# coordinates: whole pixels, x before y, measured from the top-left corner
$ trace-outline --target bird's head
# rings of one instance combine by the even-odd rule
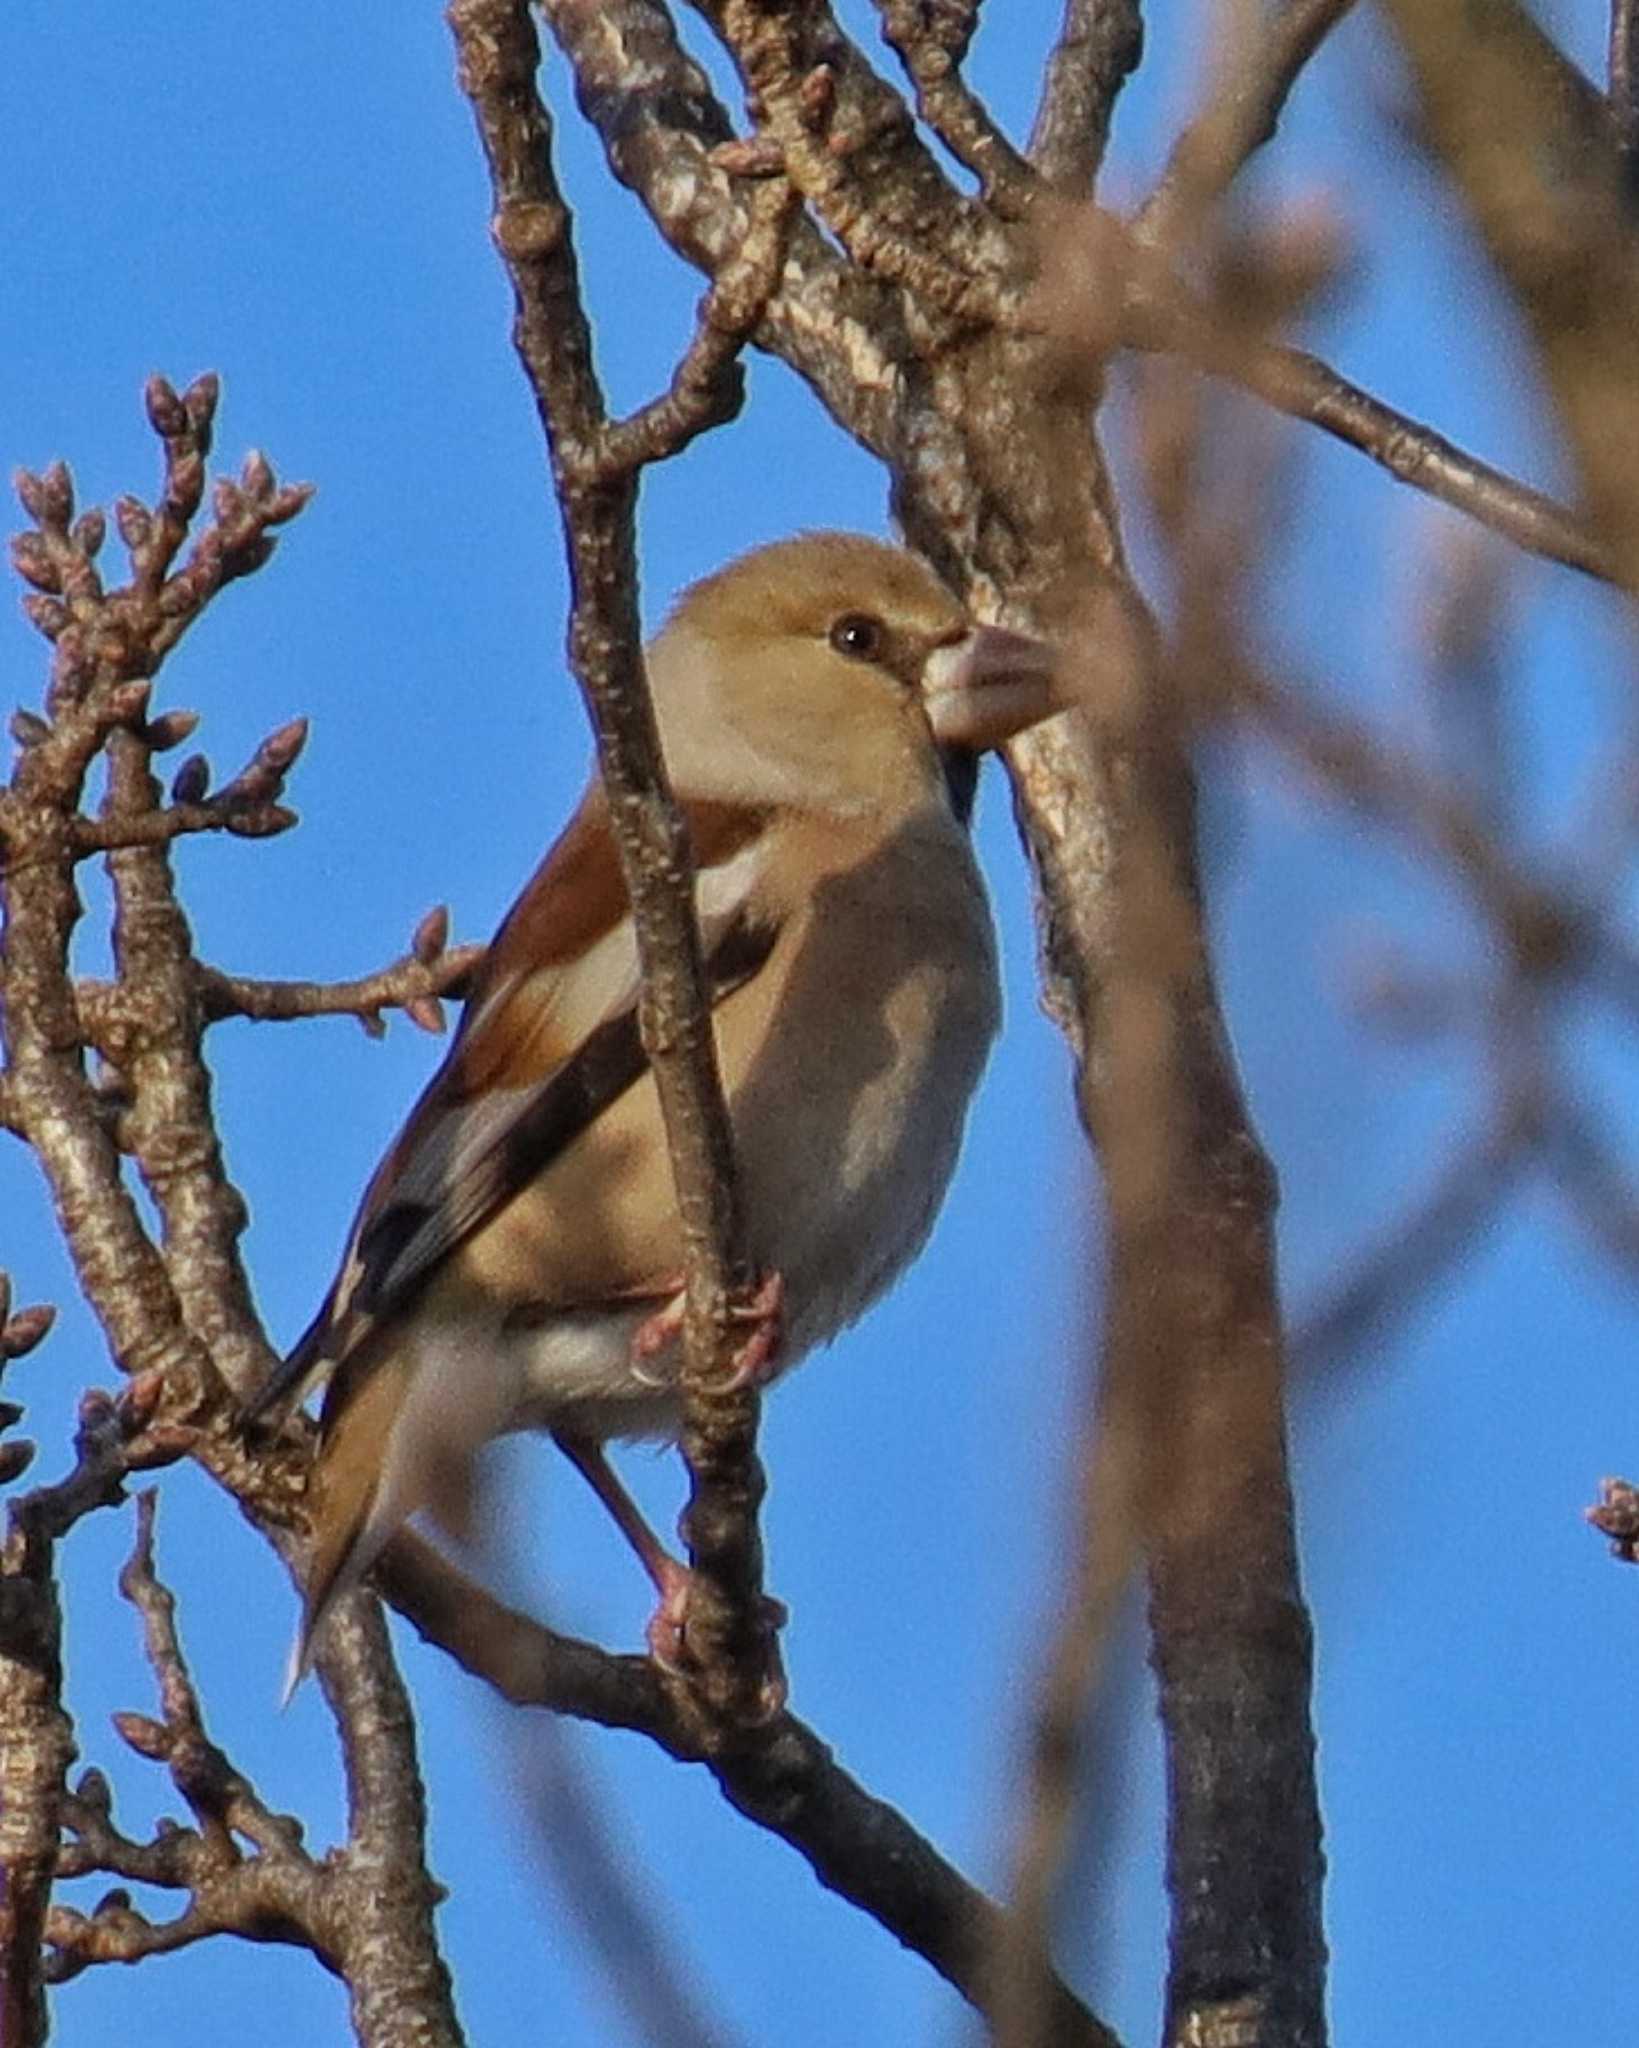
[[[848,533],[814,533],[754,550],[685,592],[647,657],[663,741],[675,783],[686,794],[851,809],[940,787],[939,749],[992,747],[1057,709],[1051,651],[1043,641],[975,622],[926,565],[904,550]]]

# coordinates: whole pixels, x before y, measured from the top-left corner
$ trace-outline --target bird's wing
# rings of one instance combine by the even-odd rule
[[[365,1192],[336,1281],[309,1328],[251,1405],[252,1423],[296,1399],[314,1377],[344,1360],[382,1319],[404,1305],[440,1263],[548,1165],[639,1079],[648,1064],[639,1038],[637,945],[601,786],[591,791],[507,916],[483,961],[450,1053],[423,1093]],[[778,923],[757,904],[756,887],[768,813],[732,804],[684,804],[697,866],[697,900],[709,993],[714,1004],[753,978],[772,952]]]

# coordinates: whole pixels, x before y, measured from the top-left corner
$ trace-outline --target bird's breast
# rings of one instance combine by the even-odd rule
[[[767,972],[722,1007],[718,1045],[734,1119],[754,1251],[759,1265],[782,1272],[786,1288],[788,1364],[849,1322],[894,1278],[925,1241],[955,1164],[968,1106],[999,1023],[1001,1009],[989,906],[964,833],[941,822],[891,837],[862,859],[826,875],[784,933]]]

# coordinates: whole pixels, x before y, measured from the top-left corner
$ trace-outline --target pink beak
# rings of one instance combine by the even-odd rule
[[[1056,651],[1045,641],[1001,627],[980,624],[958,641],[934,650],[923,671],[923,694],[930,725],[938,742],[979,751],[995,746],[1065,706],[1055,686],[1057,666]]]

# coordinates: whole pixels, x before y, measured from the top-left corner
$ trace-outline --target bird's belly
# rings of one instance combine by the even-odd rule
[[[672,1438],[678,1433],[680,1418],[674,1346],[650,1360],[637,1357],[632,1342],[649,1308],[555,1314],[536,1328],[512,1327],[502,1334],[501,1345],[511,1356],[517,1391],[509,1429],[568,1428],[591,1438]]]
[[[999,1021],[999,995],[988,911],[974,873],[970,888],[928,910],[936,940],[916,924],[915,883],[893,875],[881,895],[808,920],[798,942],[716,1010],[719,1060],[736,1136],[749,1245],[756,1268],[784,1281],[783,1322],[775,1369],[784,1371],[857,1317],[918,1251],[930,1230],[956,1161],[968,1105]],[[556,1165],[457,1253],[445,1270],[445,1285],[486,1316],[510,1402],[511,1427],[568,1427],[596,1437],[675,1434],[677,1343],[635,1358],[631,1338],[678,1282],[681,1246],[654,1081],[646,1075]]]

